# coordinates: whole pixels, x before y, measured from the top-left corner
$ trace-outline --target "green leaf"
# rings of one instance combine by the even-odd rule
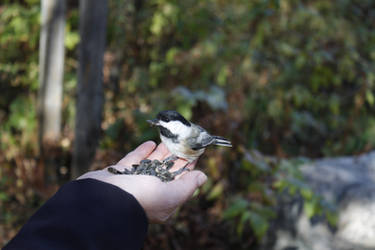
[[[208,200],[214,200],[221,196],[223,192],[224,186],[223,188],[223,183],[220,182],[215,185],[214,186],[211,190],[207,197]]]
[[[327,212],[326,214],[326,218],[329,224],[334,227],[337,226],[338,221],[338,217],[339,217],[337,212]]]
[[[250,215],[251,226],[257,238],[260,239],[264,236],[268,229],[269,228],[269,224],[266,218],[257,213],[251,211],[249,217]]]
[[[80,37],[78,32],[66,32],[65,41],[65,45],[68,50],[72,50],[76,47],[80,40]]]
[[[9,198],[7,194],[3,192],[0,192],[0,200],[3,201],[3,202],[8,200]]]
[[[374,105],[375,98],[374,97],[374,93],[373,95],[372,91],[368,90],[366,92],[366,99],[370,106],[371,104],[371,106]]]
[[[179,49],[174,47],[174,48],[169,49],[167,53],[166,54],[166,63],[170,65],[174,64],[175,62],[175,57],[176,55],[179,51]]]
[[[246,222],[248,222],[249,221],[251,216],[251,212],[247,211],[245,211],[242,215],[237,226],[237,232],[240,236],[243,232],[243,229],[246,224]]]
[[[248,201],[241,198],[237,198],[232,204],[229,208],[224,211],[223,216],[224,219],[230,219],[240,215],[241,214],[247,209],[249,203]]]
[[[316,206],[315,202],[311,200],[308,200],[304,202],[304,210],[308,218],[312,218],[315,214],[316,210],[315,211]]]

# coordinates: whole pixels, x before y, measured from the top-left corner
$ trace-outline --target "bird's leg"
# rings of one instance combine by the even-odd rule
[[[175,155],[172,155],[163,160],[163,164],[164,164],[170,161],[174,161],[173,162],[177,160],[179,158]]]
[[[173,178],[178,175],[184,172],[185,171],[190,171],[190,169],[186,167],[191,163],[189,162],[187,162],[183,167],[176,171],[172,173],[171,172],[172,178]]]
[[[175,161],[179,158],[175,155],[172,155],[168,157],[162,161],[162,166],[165,166],[166,170],[168,170],[174,165],[174,161]]]

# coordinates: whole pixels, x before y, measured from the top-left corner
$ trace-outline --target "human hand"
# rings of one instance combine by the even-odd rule
[[[202,185],[207,180],[207,176],[203,172],[195,170],[194,171],[184,172],[175,178],[175,180],[168,182],[163,182],[158,178],[154,176],[142,175],[115,175],[107,171],[107,168],[101,170],[88,172],[77,179],[91,178],[99,180],[119,187],[134,196],[144,209],[150,222],[164,222],[173,214],[176,209],[192,196],[195,190]],[[156,159],[162,161],[171,154],[163,143],[159,144],[155,150],[156,144],[151,141],[147,141],[139,146],[133,151],[129,153],[115,165],[111,166],[122,172],[126,168],[130,169],[133,164],[139,164],[140,161],[147,158],[152,160]],[[172,172],[177,170],[184,166],[187,162],[179,158],[170,170]],[[195,162],[188,166],[189,170],[195,168]]]

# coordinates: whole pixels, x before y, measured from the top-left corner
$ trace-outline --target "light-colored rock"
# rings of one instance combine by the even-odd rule
[[[277,218],[273,223],[270,232],[259,249],[266,250],[375,250],[375,151],[361,156],[349,157],[328,158],[314,161],[301,167],[301,170],[308,184],[316,194],[323,196],[326,200],[335,204],[338,209],[338,219],[337,228],[333,230],[323,218],[317,218],[309,219],[304,213],[302,207],[302,201],[300,198],[284,197],[280,198]]]
[[[336,234],[336,238],[345,240],[353,244],[375,249],[375,184],[368,184],[366,185],[361,185],[351,188],[345,196],[344,200],[341,201],[340,206],[340,211],[338,225],[338,230]]]

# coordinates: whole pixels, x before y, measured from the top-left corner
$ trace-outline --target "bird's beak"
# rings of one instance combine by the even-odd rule
[[[158,126],[159,124],[159,120],[157,119],[153,119],[151,120],[147,120],[147,122],[151,124],[153,126]]]

